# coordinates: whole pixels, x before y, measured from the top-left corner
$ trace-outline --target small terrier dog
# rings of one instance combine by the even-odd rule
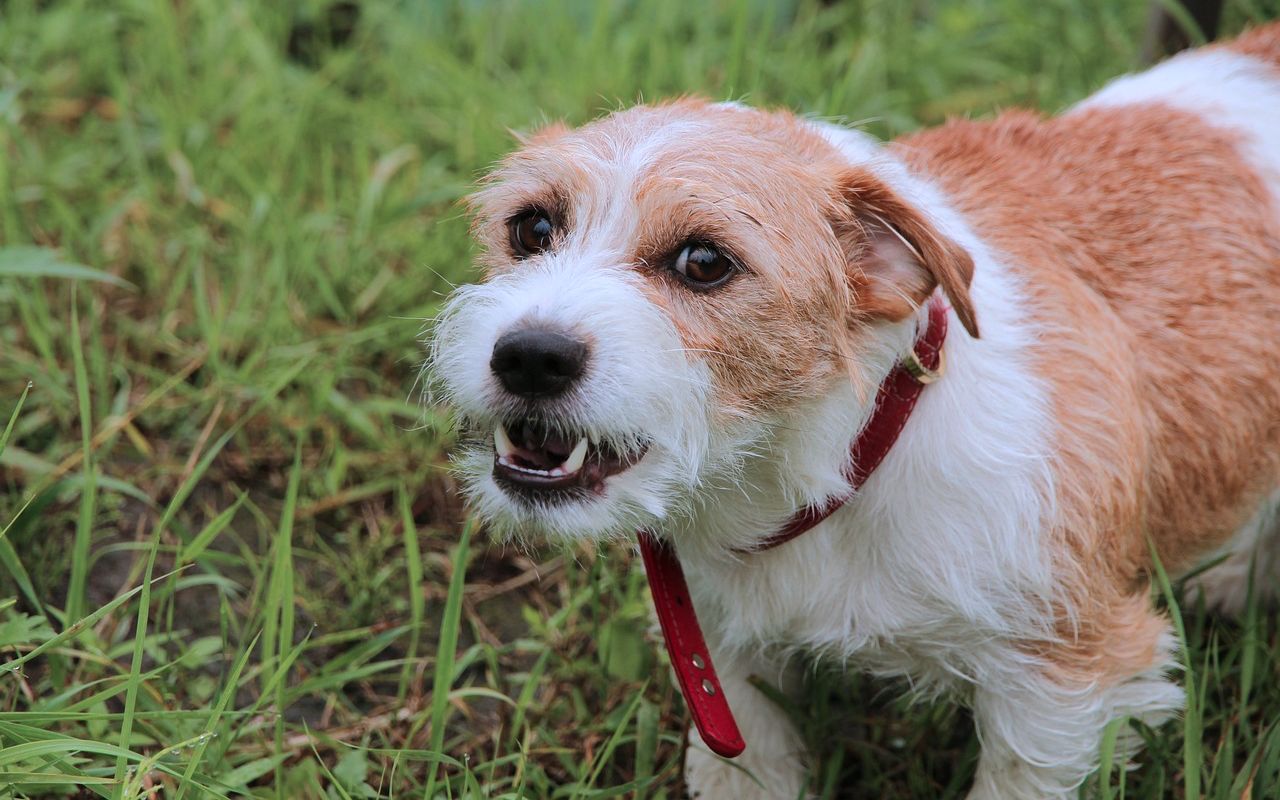
[[[688,99],[616,112],[574,131],[556,124],[533,135],[497,168],[473,198],[486,282],[457,290],[438,321],[430,365],[459,418],[464,444],[457,460],[473,510],[499,534],[570,540],[652,534],[676,554],[747,747],[738,765],[718,758],[692,735],[685,774],[693,796],[738,799],[799,797],[807,776],[802,744],[782,710],[747,681],[755,673],[790,688],[790,656],[801,651],[958,697],[972,707],[982,746],[970,799],[1069,798],[1095,767],[1105,726],[1126,716],[1156,725],[1182,707],[1175,636],[1152,601],[1153,555],[1174,576],[1219,553],[1226,558],[1196,584],[1214,607],[1239,608],[1253,568],[1258,589],[1276,589],[1280,474],[1280,23],[1119,79],[1057,118],[1014,110],[987,122],[959,120],[882,145],[855,131],[782,112]],[[876,409],[879,388],[930,325],[929,307],[945,303],[945,375],[924,390],[877,470],[851,493],[850,448]],[[798,512],[848,499],[805,535],[764,551],[760,546]]]

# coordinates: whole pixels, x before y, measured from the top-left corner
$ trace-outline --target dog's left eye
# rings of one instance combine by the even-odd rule
[[[519,214],[508,222],[510,243],[517,256],[523,258],[535,255],[544,251],[550,247],[555,226],[547,213],[535,209]]]
[[[693,288],[701,290],[712,288],[726,282],[736,270],[734,262],[714,246],[703,242],[690,242],[683,247],[672,266],[674,270],[686,284]]]

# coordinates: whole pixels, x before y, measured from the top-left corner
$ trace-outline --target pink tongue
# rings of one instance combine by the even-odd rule
[[[563,463],[572,451],[574,445],[558,434],[541,432],[526,424],[521,431],[520,440],[517,444],[516,456],[528,466],[536,469],[549,470]]]

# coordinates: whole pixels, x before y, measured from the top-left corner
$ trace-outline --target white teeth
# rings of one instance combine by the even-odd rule
[[[529,474],[556,477],[571,475],[579,471],[584,465],[590,441],[584,436],[577,443],[567,458],[560,464],[548,470],[540,469],[520,464],[516,458],[519,450],[512,442],[503,424],[499,423],[494,428],[494,446],[500,463],[512,469]]]
[[[504,458],[509,457],[515,452],[515,448],[510,440],[503,424],[499,423],[495,428],[494,435],[495,448],[499,456]]]
[[[558,467],[568,474],[575,473],[583,467],[588,447],[588,439],[584,436],[578,442],[573,450],[565,461]]]

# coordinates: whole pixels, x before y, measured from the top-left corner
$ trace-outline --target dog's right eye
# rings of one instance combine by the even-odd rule
[[[533,209],[522,213],[512,218],[509,223],[509,234],[511,247],[518,257],[525,258],[541,253],[550,247],[554,230],[554,226],[549,216],[544,211]]]
[[[705,291],[719,286],[727,282],[737,270],[735,263],[715,246],[708,243],[695,241],[685,244],[671,267],[685,284],[696,291]]]

